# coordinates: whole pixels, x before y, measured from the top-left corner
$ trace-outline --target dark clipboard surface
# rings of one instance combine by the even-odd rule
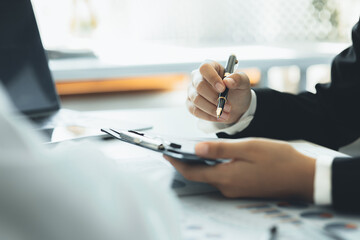
[[[122,137],[121,136],[118,131],[117,131],[113,129],[101,129],[102,132],[104,132],[117,139],[128,143],[151,150],[162,153],[167,156],[171,157],[175,159],[186,163],[197,164],[215,165],[221,163],[222,163],[227,160],[211,159],[202,158],[193,153],[185,152],[180,149],[167,146],[163,149],[156,149],[141,145],[130,140]]]

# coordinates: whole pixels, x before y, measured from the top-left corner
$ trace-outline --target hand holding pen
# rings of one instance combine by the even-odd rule
[[[207,61],[201,65],[199,69],[192,71],[191,84],[188,89],[187,107],[190,113],[196,117],[204,120],[229,124],[236,123],[239,119],[249,107],[251,99],[250,81],[246,74],[239,72],[224,75],[225,71],[224,67],[220,64],[214,61]],[[225,103],[222,107],[221,113],[218,119],[217,113],[219,94],[226,95],[224,92],[226,88],[228,89],[227,96]]]

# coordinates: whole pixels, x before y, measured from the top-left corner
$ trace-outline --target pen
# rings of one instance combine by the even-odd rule
[[[278,230],[277,226],[273,226],[269,229],[270,235],[269,240],[276,240],[277,238]]]
[[[227,86],[223,92],[219,94],[218,101],[217,109],[216,112],[217,118],[218,120],[223,111],[223,109],[227,100],[227,97],[229,89],[228,90]],[[237,60],[235,55],[230,55],[225,67],[225,69],[223,79],[225,78],[234,72],[235,65],[238,63],[238,60]]]
[[[278,227],[275,225],[270,228],[269,228],[268,232],[259,239],[263,240],[274,240],[278,239]]]

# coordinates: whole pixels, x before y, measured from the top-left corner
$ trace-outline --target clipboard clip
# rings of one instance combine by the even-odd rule
[[[181,150],[182,146],[180,144],[172,143],[166,140],[161,137],[152,136],[139,132],[132,130],[126,130],[106,128],[107,129],[101,129],[101,131],[106,133],[117,139],[146,148],[159,152],[176,159],[184,162],[202,164],[213,165],[224,162],[228,160],[216,159],[208,159],[202,158],[198,156],[194,153],[187,152]]]
[[[150,137],[144,134],[145,133],[138,132],[134,130],[128,130],[127,132],[136,134],[147,138],[147,139],[151,139],[161,141],[163,145],[164,147],[165,145],[165,148],[177,149],[181,149],[182,147],[181,145],[173,142],[170,142],[159,137],[154,137],[152,136]]]
[[[152,138],[145,136],[145,134],[137,132],[137,131],[130,130],[128,131],[124,130],[108,129],[108,133],[112,135],[115,133],[122,139],[128,142],[138,145],[148,148],[158,151],[162,151],[166,149],[165,148],[164,143],[160,139]]]

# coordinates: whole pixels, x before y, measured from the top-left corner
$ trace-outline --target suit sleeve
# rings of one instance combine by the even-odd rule
[[[254,89],[257,96],[257,107],[254,118],[250,124],[245,130],[232,135],[222,133],[216,134],[222,138],[263,137],[284,140],[290,140],[301,139],[316,143],[330,148],[335,149],[350,143],[360,137],[360,28],[359,21],[354,27],[352,31],[352,37],[353,45],[335,57],[332,64],[331,73],[331,84],[317,84],[316,89],[316,94],[305,92],[296,95],[292,94],[284,93],[269,89]]]
[[[332,167],[332,201],[334,208],[343,211],[360,212],[360,188],[357,186],[360,181],[360,176],[359,172],[360,168],[360,157],[355,158],[335,158]]]

